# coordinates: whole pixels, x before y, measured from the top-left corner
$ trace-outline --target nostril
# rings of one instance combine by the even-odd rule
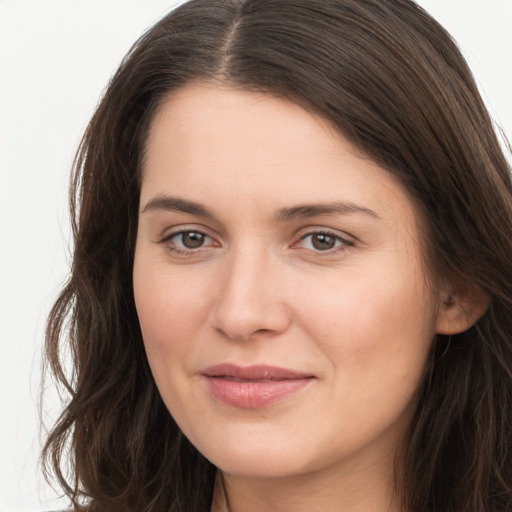
[[[243,342],[253,340],[259,338],[266,338],[278,333],[279,331],[271,329],[263,328],[252,330],[244,331],[240,329],[231,328],[228,326],[223,327],[218,325],[215,329],[218,334],[227,339],[239,342]]]
[[[269,333],[272,331],[268,329],[260,329],[256,330],[253,334],[264,334]]]

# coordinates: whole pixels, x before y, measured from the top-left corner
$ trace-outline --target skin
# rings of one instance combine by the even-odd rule
[[[159,109],[150,130],[143,174],[134,271],[135,299],[147,353],[156,383],[170,412],[192,443],[222,471],[231,511],[380,511],[401,510],[394,498],[393,463],[416,404],[416,394],[435,333],[460,331],[462,318],[453,296],[426,283],[415,207],[393,176],[360,154],[326,121],[281,98],[197,83],[172,94]],[[240,365],[268,364],[314,375],[306,387],[276,403],[255,409],[237,408],[218,401],[210,392],[201,373],[208,366],[228,362]],[[351,207],[332,212],[292,209],[304,205],[331,205],[341,203]],[[180,231],[205,234],[194,249]],[[212,510],[224,510],[218,484]],[[183,200],[199,204],[204,211],[183,208]]]

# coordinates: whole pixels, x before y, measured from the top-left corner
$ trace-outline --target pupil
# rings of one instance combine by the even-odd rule
[[[328,250],[333,248],[335,244],[335,239],[333,236],[326,234],[315,234],[312,239],[312,245],[318,250]]]
[[[205,235],[201,233],[195,232],[187,232],[182,234],[182,239],[183,245],[187,248],[191,249],[198,248],[202,246],[204,242]]]

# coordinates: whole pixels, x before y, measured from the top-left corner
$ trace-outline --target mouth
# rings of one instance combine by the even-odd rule
[[[303,389],[315,379],[314,375],[274,366],[258,365],[242,367],[231,363],[227,363],[210,367],[202,372],[212,397],[223,403],[234,407],[246,409],[256,409],[270,405],[289,397]]]

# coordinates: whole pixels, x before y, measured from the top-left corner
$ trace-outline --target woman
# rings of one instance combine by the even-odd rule
[[[77,510],[102,511],[331,511],[503,511],[512,509],[510,432],[512,293],[512,187],[510,171],[468,68],[448,34],[413,2],[402,0],[193,0],[168,15],[138,41],[113,79],[82,141],[73,182],[75,252],[71,277],[49,319],[47,346],[52,369],[71,394],[70,402],[50,436],[44,452]],[[59,356],[64,335],[74,358],[74,374],[66,378]],[[74,472],[69,481],[60,469],[68,440]]]

